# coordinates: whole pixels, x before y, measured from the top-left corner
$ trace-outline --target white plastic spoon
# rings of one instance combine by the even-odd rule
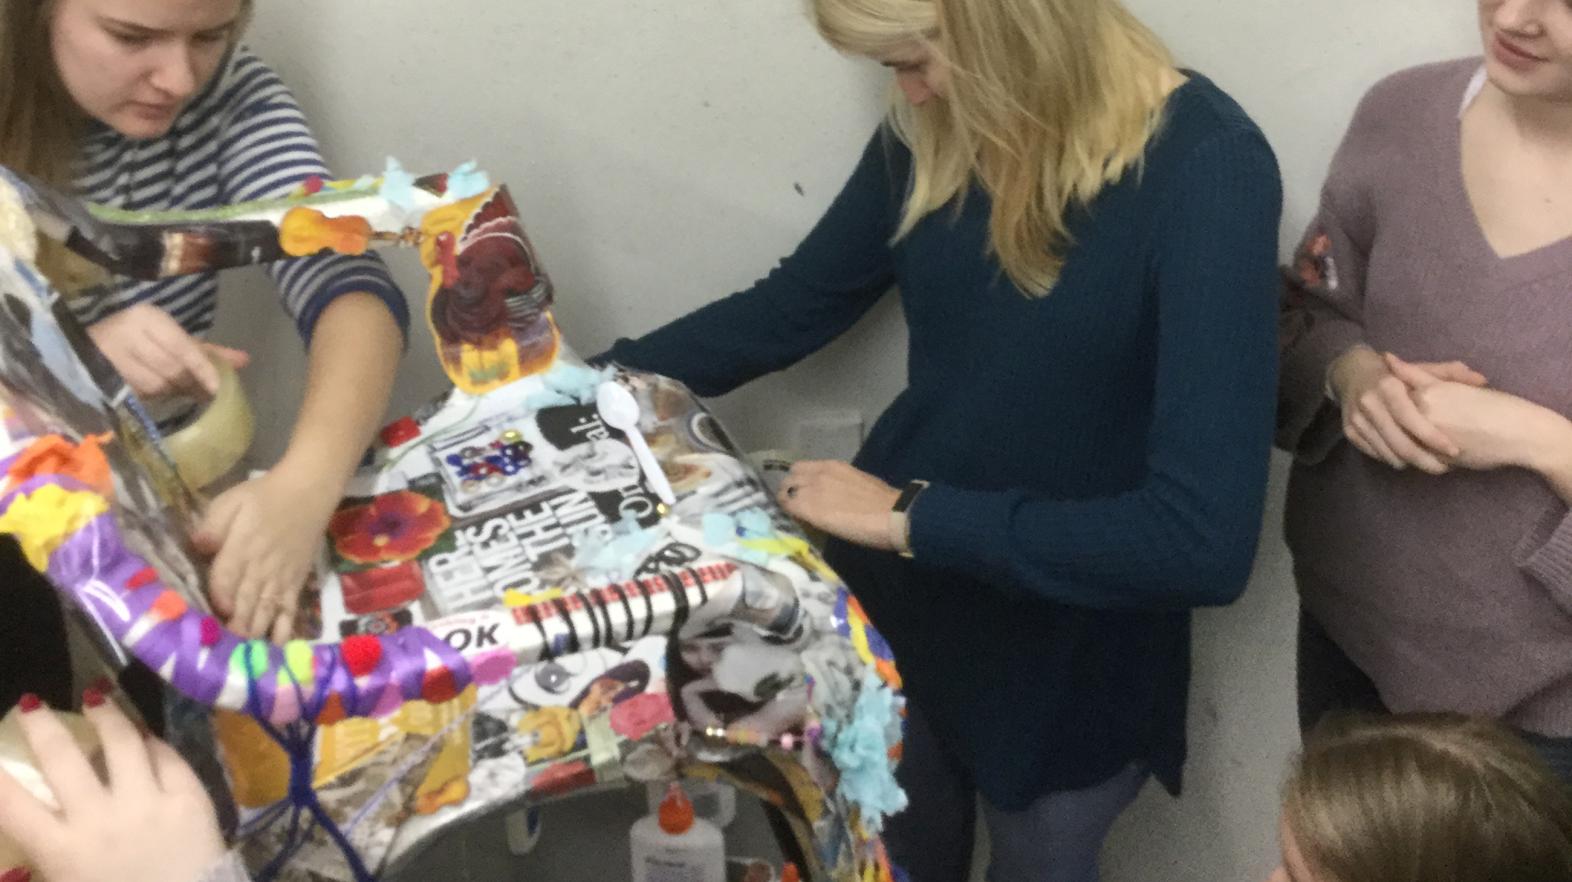
[[[599,414],[608,425],[623,432],[634,451],[646,478],[659,497],[668,505],[675,505],[676,497],[669,481],[638,426],[640,407],[631,392],[615,381],[606,381],[597,387],[596,402]]]

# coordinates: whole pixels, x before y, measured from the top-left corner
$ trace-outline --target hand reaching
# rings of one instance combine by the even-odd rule
[[[84,714],[97,730],[108,774],[103,780],[58,718],[31,696],[23,696],[19,723],[43,775],[59,804],[59,812],[51,809],[11,777],[0,771],[0,832],[15,842],[48,882],[186,882],[197,879],[227,853],[212,804],[194,773],[168,744],[143,736],[121,712],[105,701],[104,685],[84,692]]]
[[[87,330],[90,337],[139,397],[152,398],[175,394],[216,394],[220,376],[209,357],[215,357],[238,369],[250,362],[248,354],[240,350],[202,342],[185,331],[175,319],[158,307],[148,303],[137,303],[93,324]]]
[[[291,637],[298,603],[322,541],[324,530],[338,499],[324,496],[322,481],[301,480],[281,467],[229,490],[211,503],[193,540],[199,550],[215,556],[210,573],[209,592],[217,611],[226,617],[231,629],[245,637],[269,637],[280,644]]]
[[[894,550],[889,528],[891,511],[901,492],[879,479],[844,462],[832,461],[802,461],[794,465],[781,485],[777,500],[789,514],[817,529],[850,542],[879,550]]]

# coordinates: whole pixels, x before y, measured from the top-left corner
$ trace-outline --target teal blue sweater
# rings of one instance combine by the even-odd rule
[[[909,386],[874,425],[854,464],[897,486],[915,477],[932,481],[910,513],[914,561],[836,541],[827,554],[896,651],[909,694],[995,806],[1018,810],[1043,793],[1098,784],[1132,761],[1145,763],[1176,793],[1183,761],[1190,650],[1190,608],[1231,603],[1247,584],[1259,533],[1273,431],[1276,376],[1276,264],[1281,183],[1272,150],[1244,111],[1206,78],[1195,75],[1170,97],[1164,125],[1147,150],[1144,164],[1068,218],[1074,244],[1058,284],[1045,299],[1022,296],[988,252],[989,198],[975,187],[958,210],[937,211],[892,245],[911,166],[909,151],[881,128],[831,208],[795,252],[764,280],[636,340],[621,340],[600,358],[675,377],[707,397],[793,364],[843,333],[896,285],[910,329]]]

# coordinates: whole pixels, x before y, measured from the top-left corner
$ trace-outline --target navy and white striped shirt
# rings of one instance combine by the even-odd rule
[[[239,202],[283,196],[312,176],[331,177],[314,138],[294,97],[275,72],[243,46],[229,55],[215,76],[178,116],[169,132],[157,139],[137,141],[99,124],[86,139],[76,181],[78,193],[92,202],[132,211],[200,210]],[[407,304],[378,257],[324,255],[277,262],[267,267],[301,335],[308,341],[317,320],[330,301],[346,293],[368,292],[382,299],[406,333],[410,322]],[[191,334],[203,336],[213,325],[218,287],[216,272],[149,282],[121,281],[108,296],[75,298],[72,307],[80,321],[91,323],[138,302],[149,301],[167,311]]]

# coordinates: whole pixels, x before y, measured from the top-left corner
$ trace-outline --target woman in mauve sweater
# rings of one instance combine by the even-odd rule
[[[1275,390],[1276,239],[1281,193],[1275,158],[1260,131],[1237,104],[1201,74],[1177,71],[1161,42],[1114,0],[815,0],[816,22],[833,45],[893,67],[899,90],[890,122],[875,133],[839,196],[799,248],[763,281],[640,338],[618,342],[605,358],[678,378],[703,395],[716,395],[800,360],[837,337],[897,286],[909,329],[908,386],[876,423],[853,463],[800,463],[783,483],[783,507],[833,537],[827,554],[893,646],[908,688],[907,742],[899,774],[912,803],[886,827],[892,856],[919,882],[960,882],[968,877],[977,791],[987,819],[994,882],[1083,882],[1097,878],[1097,856],[1108,828],[1149,775],[1176,791],[1184,756],[1191,608],[1231,602],[1245,587],[1260,530]]]
[[[1282,319],[1279,443],[1297,456],[1288,498],[1287,534],[1302,598],[1299,679],[1301,723],[1307,728],[1329,710],[1456,711],[1499,718],[1524,732],[1564,776],[1572,777],[1572,426],[1572,35],[1572,6],[1528,0],[1481,0],[1478,10],[1486,57],[1424,66],[1391,76],[1366,95],[1334,161],[1320,205],[1291,272]]]

